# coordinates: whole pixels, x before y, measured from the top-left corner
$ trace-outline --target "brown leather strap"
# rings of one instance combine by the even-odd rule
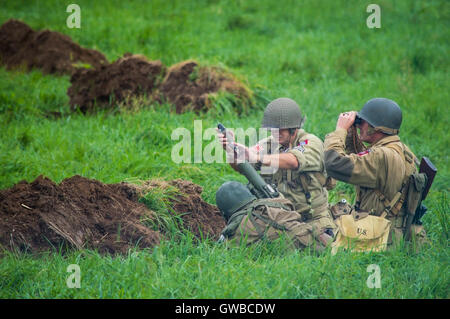
[[[360,148],[363,151],[367,149],[363,143],[360,139],[357,133],[356,126],[352,126],[351,128],[352,132],[352,138],[354,150],[357,154],[358,153],[360,152]]]

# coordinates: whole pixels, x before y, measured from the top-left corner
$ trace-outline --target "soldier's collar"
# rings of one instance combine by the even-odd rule
[[[400,142],[400,139],[398,135],[390,135],[392,136],[387,136],[381,139],[374,144],[370,146],[372,147],[377,146],[381,146],[394,142]]]
[[[303,129],[298,129],[296,137],[294,140],[294,144],[301,139],[306,135],[307,135],[306,131]]]

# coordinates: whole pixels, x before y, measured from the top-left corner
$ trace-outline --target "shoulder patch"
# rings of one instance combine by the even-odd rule
[[[305,145],[309,144],[308,143],[308,139],[302,141],[300,141],[298,145],[292,149],[298,150],[303,153],[305,150]]]
[[[369,149],[358,153],[357,155],[359,156],[363,156],[369,154],[371,151],[371,149]]]
[[[264,150],[264,147],[262,145],[258,144],[253,147],[253,151],[257,152],[258,153],[259,153]]]

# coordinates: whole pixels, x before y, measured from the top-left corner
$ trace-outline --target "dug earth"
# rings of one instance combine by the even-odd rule
[[[68,249],[93,249],[101,253],[126,254],[130,248],[151,248],[168,236],[158,222],[158,214],[139,201],[146,193],[156,189],[160,191],[170,187],[177,189],[176,195],[171,198],[169,204],[171,210],[180,217],[180,228],[190,232],[197,238],[204,236],[217,239],[225,224],[217,207],[204,201],[201,196],[202,188],[192,182],[179,179],[170,181],[148,180],[139,185],[126,183],[108,184],[76,175],[57,184],[48,178],[40,176],[30,183],[22,181],[8,189],[0,190],[0,247],[15,251],[39,252],[54,249],[64,252]]]

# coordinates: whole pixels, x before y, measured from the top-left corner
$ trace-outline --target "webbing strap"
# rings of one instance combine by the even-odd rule
[[[258,233],[258,237],[257,241],[264,237],[267,231],[270,226],[278,230],[285,231],[288,229],[285,226],[281,225],[274,221],[269,218],[267,218],[253,211],[248,215],[248,216],[257,233]],[[264,231],[256,221],[256,219],[259,219],[263,221],[263,222],[268,225],[264,228]],[[269,211],[269,207],[265,204],[264,206],[267,212]]]
[[[290,170],[287,170],[287,181],[289,185],[292,181],[292,170],[288,169]],[[292,145],[293,144],[289,143],[289,149],[292,149]]]
[[[414,172],[409,173],[410,169],[407,165],[407,162],[411,164],[413,163],[413,155],[407,151],[402,142],[401,145],[402,154],[394,144],[387,144],[386,147],[394,150],[400,154],[398,155],[403,155],[404,162],[405,166],[405,177],[403,181],[400,189],[394,196],[390,202],[387,198],[380,190],[376,189],[375,192],[382,202],[385,207],[383,213],[383,214],[391,212],[393,215],[397,215],[401,209],[405,200],[406,196],[408,192],[409,182],[409,177]]]
[[[291,211],[291,208],[284,204],[279,202],[274,201],[270,199],[265,199],[267,200],[259,200],[255,201],[249,205],[246,211],[251,210],[253,210],[260,206],[271,207],[279,208],[282,209]]]
[[[299,177],[300,177],[300,182],[302,187],[305,194],[306,199],[308,204],[311,205],[311,195],[309,189],[308,184],[306,180],[306,175],[303,173],[301,173]]]
[[[302,186],[308,206],[308,208],[304,213],[308,213],[310,215],[303,215],[303,213],[302,214],[303,219],[306,220],[311,219],[314,213],[314,212],[312,208],[311,195],[311,194],[309,190],[308,184],[306,180],[306,175],[305,173],[301,173],[300,176],[300,182]]]
[[[251,222],[255,229],[258,234],[258,236],[257,240],[259,240],[263,237],[265,236],[265,230],[262,230],[260,226],[256,223],[255,217],[252,211],[249,215],[248,215]]]
[[[290,183],[292,182],[292,170],[288,170],[287,173],[287,182]]]
[[[252,214],[257,218],[268,224],[274,228],[280,230],[284,231],[288,229],[285,226],[281,225],[269,218],[267,218],[263,216],[260,214],[253,212]],[[265,208],[268,212],[269,209],[268,205],[267,207],[266,205]]]
[[[374,191],[379,197],[385,207],[383,211],[387,214],[387,213],[391,212],[392,214],[397,215],[401,208],[407,193],[404,189],[404,185],[402,185],[402,189],[394,195],[393,199],[390,202],[378,189]]]

